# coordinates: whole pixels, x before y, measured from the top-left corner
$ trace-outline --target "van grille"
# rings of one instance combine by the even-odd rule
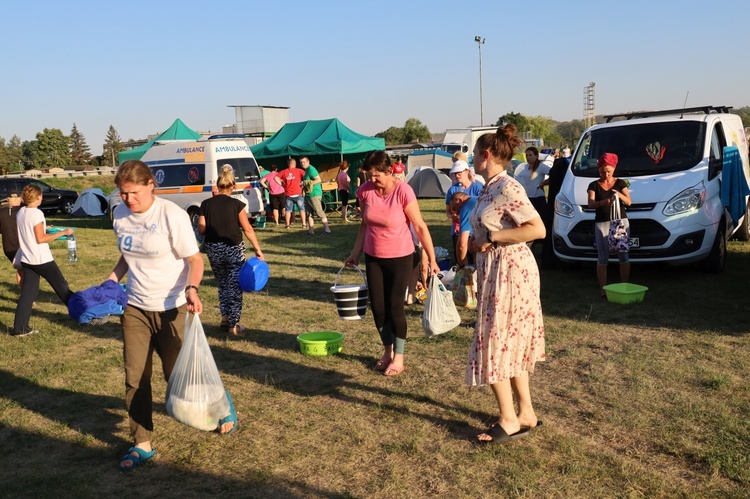
[[[649,246],[660,246],[665,244],[670,236],[669,231],[656,221],[649,219],[629,219],[631,236],[640,238],[640,247]],[[570,241],[573,246],[592,247],[594,243],[594,220],[587,220],[578,223],[568,235]]]
[[[639,204],[631,204],[631,206],[627,207],[627,212],[643,212],[652,211],[656,207],[656,203],[641,203]],[[597,209],[588,208],[588,205],[582,205],[581,208],[583,212],[590,213],[594,213]]]

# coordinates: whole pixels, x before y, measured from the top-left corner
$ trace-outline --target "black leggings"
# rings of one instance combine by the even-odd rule
[[[381,334],[381,338],[385,346],[393,344],[393,336],[405,340],[407,335],[407,326],[404,308],[405,296],[413,264],[413,254],[395,258],[378,258],[365,254],[366,270],[370,303],[376,327]],[[390,327],[386,328],[387,323]]]
[[[24,275],[21,293],[15,315],[14,326],[14,332],[21,332],[29,328],[29,321],[31,314],[33,304],[38,295],[39,289],[40,276],[44,277],[64,304],[67,305],[70,298],[73,294],[69,287],[58,266],[54,260],[40,265],[34,265],[23,263]]]

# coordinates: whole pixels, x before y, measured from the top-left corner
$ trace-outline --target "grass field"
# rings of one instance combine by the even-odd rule
[[[151,497],[424,497],[748,497],[750,493],[750,330],[746,321],[750,308],[746,286],[750,276],[750,244],[730,242],[725,274],[705,274],[696,266],[633,265],[632,281],[650,287],[643,304],[619,305],[599,299],[593,265],[542,272],[542,296],[547,338],[547,359],[531,377],[532,395],[543,426],[526,439],[504,446],[478,446],[471,439],[496,417],[496,407],[488,387],[469,389],[463,382],[472,331],[465,325],[473,319],[471,311],[462,311],[463,325],[432,340],[421,334],[419,305],[407,308],[410,332],[405,373],[389,379],[371,370],[381,348],[369,313],[363,321],[339,321],[329,288],[355,240],[356,224],[342,225],[334,213],[331,237],[306,237],[301,229],[259,229],[259,238],[272,272],[263,292],[244,295],[243,336],[234,338],[220,331],[216,285],[208,265],[200,291],[205,308],[203,324],[224,382],[234,397],[240,420],[240,429],[229,437],[193,430],[167,417],[164,405],[165,380],[154,377],[156,459],[130,474],[117,471],[117,460],[131,444],[128,437],[119,321],[95,327],[75,324],[45,282],[31,318],[39,334],[18,338],[0,334],[0,446],[6,459],[0,470],[0,497],[110,497],[119,495]],[[75,291],[103,281],[119,256],[108,219],[48,218],[52,224],[77,227],[79,262],[67,263],[64,242],[52,243],[54,256]],[[295,335],[310,331],[339,331],[346,336],[341,355],[319,358],[300,355]],[[11,328],[18,294],[10,263],[0,262],[0,327]],[[437,245],[449,247],[448,229],[440,199],[419,202]],[[346,270],[344,279],[357,280],[356,272]],[[614,282],[617,267],[610,268],[610,282]]]

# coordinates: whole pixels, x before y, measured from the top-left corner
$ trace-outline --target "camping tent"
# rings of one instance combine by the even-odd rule
[[[92,188],[83,191],[75,203],[71,212],[72,216],[80,217],[87,216],[101,216],[106,214],[108,206],[108,201],[107,197],[101,189],[96,188]]]
[[[366,136],[353,131],[335,118],[323,120],[315,120],[285,124],[278,132],[268,139],[252,147],[251,150],[257,161],[276,158],[280,160],[296,156],[335,156],[334,161],[341,161],[344,155],[359,154],[363,155],[369,151],[385,149],[385,139]]]
[[[412,188],[418,198],[445,198],[447,192],[450,188],[452,183],[449,177],[445,174],[433,168],[427,167],[422,167],[416,172],[408,183]]]
[[[118,165],[128,160],[137,160],[141,158],[156,141],[179,140],[197,140],[202,136],[188,127],[178,118],[173,123],[167,130],[144,144],[138,147],[118,153]]]
[[[428,150],[414,151],[408,156],[406,168],[406,172],[411,172],[421,167],[429,167],[439,169],[437,170],[449,171],[452,166],[452,155],[449,153],[441,150],[433,149]]]

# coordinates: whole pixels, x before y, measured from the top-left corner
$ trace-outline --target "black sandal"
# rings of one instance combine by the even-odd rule
[[[496,423],[483,432],[493,438],[490,440],[478,440],[479,443],[484,444],[494,443],[501,444],[506,443],[527,437],[530,433],[530,427],[522,427],[519,431],[509,435],[500,425]]]

